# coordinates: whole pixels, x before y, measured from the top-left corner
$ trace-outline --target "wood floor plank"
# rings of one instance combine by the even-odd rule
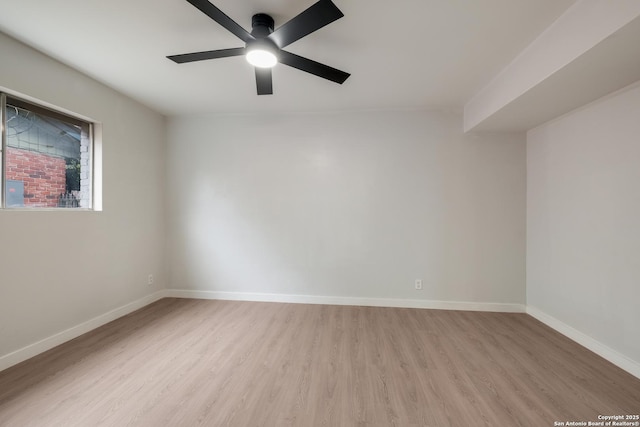
[[[0,426],[154,426],[553,426],[555,421],[596,421],[600,414],[640,414],[640,380],[625,372],[525,314],[488,313],[392,308],[336,306],[176,299],[164,299],[0,373]]]

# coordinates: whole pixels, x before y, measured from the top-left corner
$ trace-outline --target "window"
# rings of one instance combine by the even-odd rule
[[[2,125],[1,165],[2,179],[2,199],[1,208],[41,208],[92,208],[92,154],[93,150],[92,123],[1,93],[0,98],[0,114]]]

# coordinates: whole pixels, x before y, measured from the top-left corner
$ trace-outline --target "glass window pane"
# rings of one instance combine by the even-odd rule
[[[6,207],[11,208],[90,208],[90,139],[88,133],[89,128],[54,114],[50,114],[36,107],[30,108],[22,102],[14,102],[8,98],[6,105],[6,146],[5,161]]]

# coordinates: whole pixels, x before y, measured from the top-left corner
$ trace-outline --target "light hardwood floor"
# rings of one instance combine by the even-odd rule
[[[287,426],[553,426],[555,421],[597,421],[598,415],[640,414],[640,381],[527,315],[517,314],[245,302],[164,299],[0,373],[0,426],[8,426]]]

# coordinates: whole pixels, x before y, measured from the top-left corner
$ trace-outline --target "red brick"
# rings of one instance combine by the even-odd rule
[[[56,207],[59,194],[64,193],[66,177],[65,170],[65,163],[64,159],[54,157],[39,153],[22,150],[9,147],[7,151],[6,166],[7,164],[7,179],[18,180],[23,181],[25,186],[25,204],[29,206]]]

